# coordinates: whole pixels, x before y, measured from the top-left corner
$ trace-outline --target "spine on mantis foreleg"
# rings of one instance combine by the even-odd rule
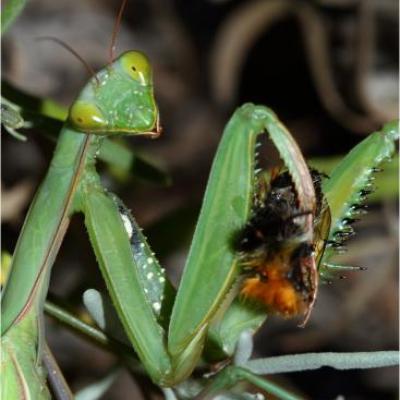
[[[380,171],[381,165],[392,157],[395,151],[395,142],[399,137],[399,128],[398,121],[394,121],[385,125],[382,130],[371,134],[354,148],[339,164],[332,172],[330,178],[324,181],[323,190],[330,207],[332,219],[326,248],[320,264],[320,272],[321,276],[329,278],[331,272],[342,270],[351,269],[351,267],[332,264],[328,261],[334,254],[344,248],[344,242],[354,234],[352,223],[358,220],[366,211],[365,201],[369,194],[374,191],[374,174]]]

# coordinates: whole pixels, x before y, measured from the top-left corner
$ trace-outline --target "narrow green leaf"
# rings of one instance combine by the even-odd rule
[[[122,142],[121,143],[110,140],[105,140],[99,152],[99,159],[109,164],[113,169],[114,175],[123,176],[129,179],[129,175],[140,179],[146,182],[150,182],[161,185],[168,185],[172,182],[170,176],[164,171],[146,158],[137,151],[134,152]]]
[[[235,386],[241,381],[245,380],[264,390],[278,399],[285,400],[302,400],[299,396],[295,395],[272,382],[255,374],[247,369],[241,367],[231,366],[222,370],[213,380],[197,397],[203,399],[215,398],[219,394],[223,394],[228,389]]]
[[[53,354],[47,344],[45,342],[42,353],[42,357],[43,363],[47,371],[47,380],[53,394],[56,399],[65,400],[73,400],[74,397],[64,376]]]
[[[45,312],[56,320],[72,332],[79,335],[84,339],[90,341],[98,346],[102,347],[106,350],[112,353],[117,354],[129,362],[130,369],[141,374],[145,374],[142,366],[136,359],[136,354],[130,343],[126,344],[117,340],[112,337],[108,336],[102,331],[95,327],[86,323],[60,306],[52,302],[46,301],[45,304]]]
[[[1,13],[1,33],[4,34],[9,28],[14,21],[19,15],[25,7],[28,0],[8,0],[5,5],[3,5]]]
[[[16,104],[24,111],[30,111],[36,114],[40,114],[51,119],[55,119],[61,121],[65,121],[68,114],[68,109],[62,106],[50,99],[42,99],[16,87],[7,81],[3,80],[1,83],[2,95],[9,101]]]
[[[111,339],[103,332],[97,328],[93,326],[88,324],[66,310],[59,305],[54,303],[55,302],[47,301],[46,300],[44,308],[46,314],[52,317],[60,323],[75,333],[79,334],[85,338],[94,342],[98,345],[105,347],[111,344]],[[122,351],[126,352],[131,349],[123,346]]]
[[[330,367],[341,370],[354,369],[359,369],[376,368],[394,366],[399,364],[399,351],[374,351],[376,352],[325,353],[311,353],[272,357],[261,359],[250,360],[244,366],[255,374],[274,374],[309,370],[318,369],[324,367]]]

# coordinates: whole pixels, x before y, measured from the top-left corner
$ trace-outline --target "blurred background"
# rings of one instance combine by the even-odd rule
[[[122,198],[139,222],[173,282],[178,283],[214,154],[225,124],[235,108],[246,101],[265,104],[274,110],[296,138],[307,159],[315,159],[328,169],[332,158],[342,156],[367,135],[398,115],[398,2],[394,0],[258,0],[162,0],[129,0],[123,18],[116,52],[137,48],[147,53],[153,64],[156,95],[159,104],[164,134],[157,140],[127,139],[128,146],[136,150],[168,174],[168,178],[151,183],[139,179],[119,180],[103,165],[104,183]],[[347,252],[339,257],[342,262],[368,267],[368,271],[348,273],[347,278],[322,287],[311,320],[306,329],[298,329],[295,322],[271,317],[256,335],[256,357],[316,351],[357,351],[398,349],[398,239],[397,179],[393,181],[388,190],[378,191],[370,205],[370,212],[356,226],[357,236],[349,242]],[[56,43],[35,41],[39,36],[54,36],[68,43],[96,69],[106,64],[113,25],[120,4],[119,0],[32,0],[2,41],[2,78],[18,87],[41,98],[50,98],[65,106],[71,104],[88,77],[82,65]],[[38,134],[29,134],[29,140],[24,144],[7,135],[2,135],[2,249],[12,253],[29,203],[47,168],[54,146]],[[394,368],[342,372],[324,368],[313,372],[292,373],[271,378],[283,386],[309,399],[398,399],[398,371]],[[82,292],[89,287],[103,288],[81,218],[77,216],[72,222],[54,269],[50,290],[80,310]],[[117,362],[111,355],[86,343],[48,319],[49,342],[72,388],[77,390],[102,377]],[[125,372],[121,374],[104,399],[157,398],[160,394],[147,392]],[[270,143],[262,149],[262,158],[268,168],[280,162]]]

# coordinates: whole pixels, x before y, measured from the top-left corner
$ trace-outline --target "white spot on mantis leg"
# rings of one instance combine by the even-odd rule
[[[146,276],[148,280],[152,279],[154,275],[152,272],[149,272]]]
[[[160,311],[161,307],[161,303],[157,302],[154,302],[152,305],[154,310],[156,311]]]
[[[149,265],[153,264],[154,260],[150,257],[147,258],[147,262]]]
[[[145,244],[144,243],[140,243],[140,247],[143,248],[145,247]]]
[[[166,282],[165,281],[165,278],[162,276],[159,277],[159,282],[162,283]]]
[[[120,214],[124,227],[128,235],[129,239],[131,239],[133,232],[133,228],[130,220],[128,216],[124,214]]]

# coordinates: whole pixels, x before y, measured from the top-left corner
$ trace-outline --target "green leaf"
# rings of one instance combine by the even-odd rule
[[[226,390],[236,385],[241,381],[246,381],[260,388],[279,399],[284,400],[301,400],[301,398],[291,393],[272,382],[255,374],[247,369],[241,367],[231,366],[222,370],[204,390],[199,394],[198,398],[216,398],[216,394],[224,394]]]
[[[45,312],[74,333],[79,335],[85,339],[90,341],[104,348],[109,351],[125,357],[130,357],[131,366],[136,355],[131,345],[127,345],[122,342],[118,341],[112,337],[108,336],[102,331],[95,327],[83,321],[59,305],[49,301],[46,301],[44,306]],[[134,365],[134,369],[140,369],[138,365]]]
[[[399,364],[399,351],[376,351],[374,352],[363,352],[335,353],[331,352],[327,353],[312,353],[288,355],[251,360],[246,363],[245,367],[254,373],[259,374],[274,374],[318,369],[324,367],[330,367],[341,370],[356,369],[363,369],[385,367],[394,366]]]
[[[100,149],[99,159],[109,164],[110,165],[112,174],[117,177],[120,177],[124,180],[129,179],[130,176],[137,178],[145,182],[149,182],[160,185],[166,186],[171,183],[171,179],[168,174],[137,151],[134,151],[126,146],[125,141],[118,142],[106,139]]]
[[[19,15],[27,4],[27,0],[8,0],[6,4],[3,7],[1,13],[1,33],[3,34],[9,29],[11,25],[14,21]]]

